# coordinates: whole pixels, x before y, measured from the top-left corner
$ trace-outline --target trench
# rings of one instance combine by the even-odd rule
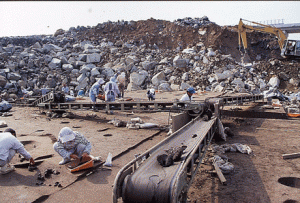
[[[282,177],[278,179],[278,182],[286,186],[297,188],[300,188],[300,178],[292,177]]]

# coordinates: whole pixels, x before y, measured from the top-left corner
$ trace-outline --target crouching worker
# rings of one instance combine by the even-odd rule
[[[58,137],[58,141],[53,145],[54,150],[64,159],[58,163],[61,165],[63,165],[71,161],[71,159],[80,160],[81,158],[85,158],[89,156],[92,147],[90,142],[80,133],[72,130],[72,129],[68,127],[65,127],[60,130]]]
[[[153,89],[148,90],[147,92],[147,96],[149,101],[155,100],[155,89],[151,88]]]
[[[1,168],[0,173],[2,174],[6,174],[10,172],[15,170],[14,166],[9,164],[10,162],[17,152],[21,154],[26,160],[29,160],[31,165],[35,165],[35,163],[33,159],[30,154],[26,151],[22,143],[16,138],[16,133],[14,129],[9,128],[4,131],[4,133],[0,133],[0,166]]]

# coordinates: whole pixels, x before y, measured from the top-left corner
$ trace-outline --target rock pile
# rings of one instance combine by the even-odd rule
[[[98,78],[102,78],[106,81],[116,73],[122,72],[126,73],[128,91],[140,90],[152,87],[163,91],[184,90],[191,86],[199,90],[222,92],[227,91],[257,93],[273,88],[287,89],[288,93],[297,92],[299,83],[299,62],[279,60],[271,57],[280,55],[279,45],[275,45],[276,39],[266,34],[256,33],[249,35],[251,44],[249,53],[253,63],[245,64],[240,61],[241,55],[237,49],[238,43],[236,27],[223,27],[216,25],[205,16],[201,18],[189,18],[179,19],[173,22],[151,19],[144,21],[130,21],[106,22],[93,27],[86,27],[80,26],[71,28],[67,31],[60,29],[50,36],[45,35],[24,37],[10,37],[0,38],[0,89],[11,94],[20,94],[20,86],[33,91],[33,95],[40,94],[43,87],[53,88],[59,90],[64,82],[76,91],[83,88],[87,91]]]

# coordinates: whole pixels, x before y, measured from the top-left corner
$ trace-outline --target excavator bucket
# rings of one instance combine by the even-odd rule
[[[242,63],[246,64],[247,63],[251,63],[252,62],[248,54],[249,53],[244,53],[241,59]]]

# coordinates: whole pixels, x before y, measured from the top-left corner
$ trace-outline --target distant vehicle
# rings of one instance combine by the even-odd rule
[[[241,51],[241,45],[243,45],[246,54],[247,52],[247,44],[246,31],[247,29],[267,33],[274,34],[277,38],[281,52],[281,56],[284,58],[299,58],[300,56],[300,40],[287,39],[287,37],[283,31],[279,28],[273,27],[275,26],[265,25],[260,23],[249,21],[244,19],[240,19],[238,26],[239,50],[240,49]],[[247,21],[258,26],[252,26],[244,24],[243,21]]]

